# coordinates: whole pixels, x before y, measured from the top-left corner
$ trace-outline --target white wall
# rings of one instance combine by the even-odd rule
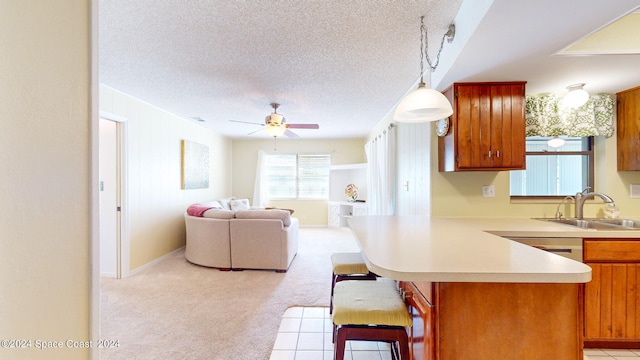
[[[185,235],[183,214],[189,204],[220,198],[231,192],[231,140],[204,128],[197,124],[101,84],[99,102],[100,110],[125,118],[127,150],[125,155],[127,166],[127,189],[128,217],[130,233],[130,268],[133,270],[183,246],[185,242]],[[181,142],[183,138],[209,147],[210,172],[208,189],[181,190]]]
[[[90,264],[92,228],[92,203],[97,193],[92,185],[92,149],[93,125],[97,126],[97,111],[92,109],[91,54],[90,0],[41,1],[2,1],[0,16],[1,63],[0,68],[0,319],[0,339],[22,339],[56,341],[70,339],[86,342],[90,337],[90,290],[92,286]],[[0,359],[88,359],[88,349],[37,350],[33,341],[29,349],[0,349]]]

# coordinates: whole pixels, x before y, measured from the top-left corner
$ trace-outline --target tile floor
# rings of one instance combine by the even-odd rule
[[[331,318],[327,307],[291,307],[284,313],[271,355],[270,360],[328,360],[333,358],[332,329]],[[346,347],[345,360],[390,360],[391,356],[388,344],[371,342],[355,341],[349,341]],[[584,349],[584,360],[640,360],[640,350]]]
[[[333,359],[332,323],[328,307],[291,307],[284,313],[271,355],[270,360],[328,360]],[[348,341],[346,347],[345,360],[391,360],[389,345],[385,343],[381,343],[362,341]]]

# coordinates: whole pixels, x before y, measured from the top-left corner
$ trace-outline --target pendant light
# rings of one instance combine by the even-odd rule
[[[441,93],[432,89],[426,88],[424,81],[424,59],[426,58],[430,72],[435,71],[438,64],[445,39],[449,42],[452,42],[455,34],[455,25],[450,23],[448,32],[443,36],[437,56],[436,63],[432,66],[428,53],[428,49],[427,28],[424,23],[424,16],[421,16],[421,22],[420,31],[421,37],[420,80],[418,88],[410,93],[400,102],[395,111],[394,116],[394,120],[401,122],[412,123],[434,121],[449,117],[454,113],[451,105],[447,98]]]

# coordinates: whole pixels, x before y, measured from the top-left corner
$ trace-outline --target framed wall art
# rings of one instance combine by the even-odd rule
[[[209,187],[209,150],[208,146],[186,140],[181,140],[181,147],[182,163],[181,170],[181,189],[201,189]]]

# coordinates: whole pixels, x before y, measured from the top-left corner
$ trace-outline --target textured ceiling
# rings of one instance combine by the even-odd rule
[[[99,0],[99,74],[101,83],[136,97],[187,119],[197,117],[205,120],[201,125],[236,139],[261,128],[256,125],[233,123],[228,120],[262,123],[271,110],[269,102],[281,103],[279,111],[291,123],[319,123],[320,130],[295,129],[297,135],[307,138],[363,137],[392,110],[400,99],[416,86],[419,76],[419,17],[425,15],[429,31],[429,56],[434,60],[441,38],[456,15],[467,14],[456,21],[456,38],[452,44],[445,43],[441,64],[432,77],[434,87],[440,90],[453,81],[527,80],[529,89],[538,92],[552,92],[577,82],[589,82],[586,74],[593,75],[593,66],[572,66],[568,58],[553,55],[640,5],[637,0],[616,0],[604,3],[599,0],[517,0],[468,0],[461,6],[462,0],[447,1],[427,0],[263,0],[241,1],[201,0]],[[592,90],[609,90],[634,82],[640,85],[639,72],[613,75],[600,71],[601,78],[616,79]],[[612,67],[628,72],[629,56],[590,61],[602,69]],[[558,58],[563,58],[561,70],[554,71]],[[266,138],[264,131],[247,137]],[[637,68],[639,58],[631,56]]]
[[[273,0],[231,1],[209,0],[172,1],[164,0],[101,0],[99,11],[99,65],[100,82],[186,118],[201,117],[207,121],[202,125],[231,136],[243,136],[260,127],[244,124],[231,124],[230,119],[261,123],[271,111],[270,102],[281,103],[279,111],[289,123],[319,123],[320,130],[295,130],[302,137],[362,137],[389,112],[398,100],[412,87],[419,77],[420,15],[427,15],[434,36],[431,42],[438,44],[456,12],[461,0],[445,1],[294,0],[277,1]],[[257,138],[268,136],[263,131],[251,136]],[[436,48],[429,55],[435,58]]]

